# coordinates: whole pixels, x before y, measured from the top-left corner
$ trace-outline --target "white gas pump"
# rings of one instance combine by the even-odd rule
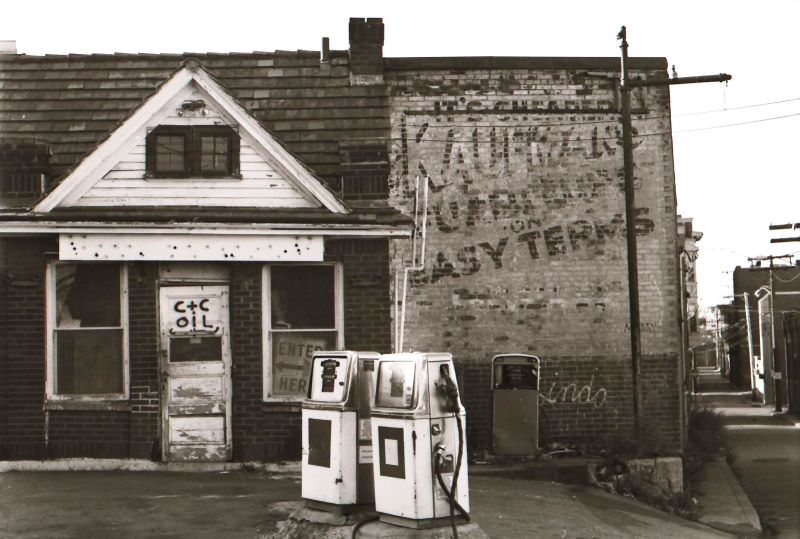
[[[334,352],[315,352],[312,361],[308,397],[303,403],[302,414],[302,496],[311,508],[346,513],[358,506],[372,503],[374,499],[370,415],[375,393],[378,353],[368,352],[338,351]]]
[[[469,503],[465,427],[465,409],[461,405],[451,353],[417,353],[383,354],[379,359],[376,397],[371,420],[374,461],[375,507],[382,521],[412,528],[426,528],[445,525],[449,520],[455,532],[457,520],[468,520]]]

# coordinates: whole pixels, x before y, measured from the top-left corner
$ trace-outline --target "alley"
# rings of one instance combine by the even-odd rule
[[[750,393],[735,390],[717,372],[709,371],[701,374],[699,402],[723,414],[726,432],[726,443],[734,455],[733,467],[740,479],[742,486],[760,515],[765,531],[780,538],[800,538],[800,427],[796,426],[786,417],[775,417],[773,407],[758,405],[752,402]]]

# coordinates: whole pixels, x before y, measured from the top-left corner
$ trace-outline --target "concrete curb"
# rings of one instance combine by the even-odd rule
[[[11,472],[30,472],[77,471],[121,471],[144,472],[197,472],[262,471],[278,475],[299,476],[301,471],[300,462],[285,462],[275,463],[253,462],[186,463],[165,463],[134,459],[109,459],[75,458],[73,459],[58,459],[43,461],[22,460],[18,461],[0,461],[0,473]]]
[[[759,516],[724,457],[706,464],[703,472],[704,476],[699,485],[701,493],[698,497],[701,504],[701,512],[698,521],[711,527],[741,536],[747,537],[760,536],[762,532],[762,528]]]
[[[781,413],[773,413],[772,417],[774,417],[778,419],[784,423],[791,426],[800,426],[800,419],[793,414],[788,412],[783,412]]]

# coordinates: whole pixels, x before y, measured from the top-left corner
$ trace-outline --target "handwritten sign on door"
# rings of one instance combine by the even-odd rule
[[[219,297],[210,296],[206,297],[201,296],[176,299],[172,299],[167,315],[167,327],[170,334],[217,334],[221,328],[220,320],[221,316],[221,302]]]

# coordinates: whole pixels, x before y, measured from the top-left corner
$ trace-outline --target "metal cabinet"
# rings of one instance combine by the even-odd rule
[[[533,455],[538,449],[539,428],[539,379],[540,359],[536,356],[520,354],[502,354],[494,357],[492,361],[492,447],[495,455]]]

